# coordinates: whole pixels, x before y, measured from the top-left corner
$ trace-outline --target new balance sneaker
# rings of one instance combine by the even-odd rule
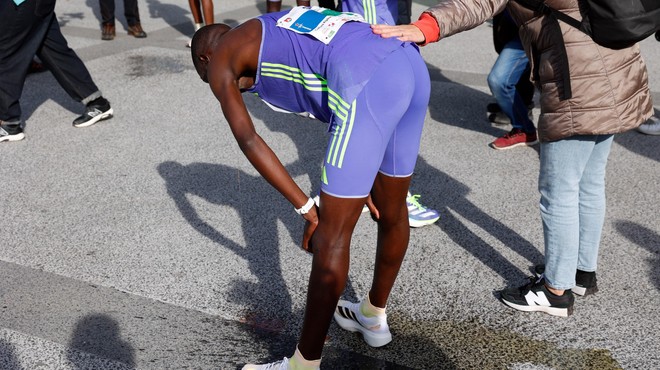
[[[340,327],[351,332],[360,332],[367,344],[373,347],[380,347],[389,343],[392,339],[387,322],[387,315],[384,314],[372,317],[367,317],[363,315],[360,308],[361,302],[353,303],[348,301],[340,300],[336,308],[334,315],[334,319]]]
[[[247,364],[243,366],[242,370],[289,370],[289,359],[285,357],[283,360],[277,361],[272,363],[264,364]]]
[[[500,294],[502,302],[511,307],[520,311],[533,312],[538,311],[547,313],[556,316],[567,317],[573,313],[574,297],[570,289],[564,291],[563,295],[559,296],[550,292],[545,285],[545,279],[541,277],[538,279],[532,278],[529,284],[521,287],[502,290]]]
[[[638,131],[647,135],[660,135],[660,118],[654,116],[650,118],[644,123],[637,128]]]
[[[538,143],[537,135],[536,132],[527,133],[517,128],[513,128],[510,132],[499,138],[494,141],[490,144],[492,148],[500,150],[509,149],[520,146],[530,146],[534,145]]]
[[[576,286],[571,289],[573,293],[582,296],[590,295],[598,292],[596,272],[588,272],[580,270],[576,270]],[[542,264],[534,266],[533,271],[538,278],[542,277],[544,273],[546,265]]]
[[[432,224],[439,220],[440,217],[438,212],[435,210],[429,209],[423,206],[419,201],[420,195],[412,195],[409,191],[406,200],[408,212],[409,226],[415,228],[420,227]]]
[[[20,124],[8,124],[0,122],[0,142],[7,141],[18,141],[24,139],[25,136],[21,127]]]
[[[85,112],[81,116],[77,118],[73,121],[73,127],[87,127],[92,125],[102,120],[111,118],[113,114],[113,110],[110,105],[109,101],[102,97],[101,97],[87,104]]]

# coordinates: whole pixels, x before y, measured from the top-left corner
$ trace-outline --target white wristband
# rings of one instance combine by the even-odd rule
[[[311,198],[309,198],[305,205],[298,209],[295,209],[295,212],[300,215],[307,214],[312,207],[313,207],[315,203],[313,199]]]

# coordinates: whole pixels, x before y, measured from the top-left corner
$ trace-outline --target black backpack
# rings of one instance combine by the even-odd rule
[[[613,49],[620,49],[629,47],[653,34],[660,29],[660,0],[585,0],[579,2],[583,19],[579,21],[558,10],[549,7],[541,0],[514,0],[525,7],[539,13],[550,15],[582,31],[588,35],[597,43],[602,46]]]
[[[546,5],[543,0],[512,0],[538,14],[543,14],[547,16],[554,22],[554,26],[548,31],[557,33],[561,36],[561,31],[558,21],[562,21],[590,36],[598,44],[609,49],[621,49],[629,47],[653,34],[660,29],[660,0],[579,0],[580,10],[584,20],[580,21]],[[563,87],[559,92],[561,101],[572,98],[570,78],[568,71],[568,60],[564,43],[561,44],[561,62],[567,72],[562,74]],[[535,76],[538,71],[534,71]]]

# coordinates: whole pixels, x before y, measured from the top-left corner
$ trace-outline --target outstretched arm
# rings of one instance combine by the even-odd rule
[[[477,27],[489,18],[503,10],[507,4],[509,0],[472,0],[468,2],[461,0],[441,0],[438,4],[424,11],[418,20],[411,25],[392,26],[380,25],[372,26],[374,33],[387,37],[396,37],[402,41],[410,41],[424,45],[437,41],[442,38]]]
[[[438,41],[440,32],[438,22],[430,15],[423,12],[419,20],[409,25],[402,25],[394,26],[382,24],[372,25],[372,29],[375,34],[378,34],[385,38],[395,37],[401,41],[407,41],[414,42],[421,45],[425,45],[432,42]]]
[[[241,89],[250,86],[240,86],[245,83],[245,76],[250,75],[255,68],[259,49],[259,42],[255,45],[250,44],[249,39],[242,32],[236,34],[237,43],[236,47],[232,47],[232,41],[228,39],[223,44],[224,51],[214,54],[208,70],[208,80],[211,88],[218,99],[233,134],[241,150],[257,171],[291,203],[295,208],[299,208],[306,204],[309,198],[293,180],[276,155],[256,131],[241,95]],[[303,240],[303,248],[309,251],[309,240],[318,222],[317,208],[313,207],[308,213],[302,216],[308,221]]]

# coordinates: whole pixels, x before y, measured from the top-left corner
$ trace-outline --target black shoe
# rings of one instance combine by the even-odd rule
[[[521,287],[502,290],[500,294],[502,302],[515,309],[522,311],[533,312],[538,311],[547,313],[556,316],[567,317],[573,313],[574,297],[570,289],[564,291],[563,295],[559,296],[552,293],[546,288],[544,278],[537,279],[531,278],[531,283]]]
[[[20,124],[8,124],[0,122],[0,142],[7,141],[18,141],[23,140],[25,136],[21,127]]]
[[[506,125],[511,124],[511,120],[502,111],[501,106],[497,103],[489,103],[486,108],[488,120],[492,123],[499,125]],[[534,106],[533,102],[527,105],[528,109],[528,116],[531,121],[535,120],[534,119],[533,112]]]
[[[486,108],[487,112],[487,113],[491,114],[501,112],[501,108],[498,103],[489,103]]]
[[[73,121],[73,127],[85,127],[90,126],[94,124],[99,121],[111,118],[113,114],[113,110],[108,102],[105,98],[101,97],[87,104],[86,108],[85,113]]]
[[[571,289],[575,294],[582,296],[590,295],[598,292],[596,272],[588,272],[580,270],[576,270],[576,286]],[[537,277],[541,277],[545,270],[545,264],[534,266],[533,271]]]

